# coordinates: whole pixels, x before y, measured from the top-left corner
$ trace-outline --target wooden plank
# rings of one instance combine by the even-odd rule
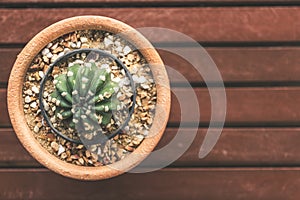
[[[300,60],[300,47],[281,47],[251,48],[217,48],[209,47],[204,49],[206,49],[218,68],[225,83],[238,83],[261,82],[267,83],[274,82],[286,82],[299,81],[299,76],[300,70],[299,66]],[[203,80],[201,76],[192,65],[178,55],[161,50],[158,50],[165,64],[166,65],[176,70],[192,83],[198,83],[203,84]],[[18,48],[0,48],[0,67],[1,71],[0,76],[0,83],[6,84],[12,67],[17,55],[22,50]],[[172,52],[177,51],[183,53],[187,53],[193,56],[192,62],[201,63],[196,59],[200,59],[195,48],[174,47],[168,50]],[[168,72],[171,82],[175,84],[182,81],[169,70]]]
[[[184,128],[179,133],[177,128],[167,128],[165,133],[162,139],[159,143],[156,149],[159,149],[167,145],[173,139],[176,134],[192,135],[197,132],[197,135],[189,149],[177,160],[170,165],[176,167],[185,166],[183,167],[216,166],[300,166],[300,157],[299,153],[300,145],[300,128],[227,128],[223,129],[221,137],[211,153],[205,159],[199,159],[198,155],[200,147],[207,130],[203,128],[198,129]],[[12,129],[0,129],[1,140],[0,141],[0,167],[7,166],[14,167],[23,166],[35,167],[39,165],[21,145]]]
[[[125,22],[134,27],[162,27],[171,29],[185,34],[193,38],[198,41],[215,42],[250,41],[258,42],[261,41],[286,41],[288,42],[300,40],[300,28],[297,23],[300,19],[300,7],[218,7],[214,8],[204,7],[196,8],[141,8],[137,9],[133,8],[99,8],[83,9],[85,8],[47,9],[1,9],[0,16],[0,26],[2,30],[0,34],[0,43],[25,43],[37,33],[47,26],[57,21],[68,17],[82,15],[102,15],[115,18]],[[170,36],[166,34],[160,34],[155,37],[151,37],[151,40],[156,42],[169,40]]]
[[[138,174],[126,174],[109,180],[89,182],[78,181],[63,177],[43,169],[18,169],[10,170],[4,169],[0,170],[0,176],[3,181],[0,182],[0,198],[3,199],[66,199],[85,199],[89,198],[94,199],[150,199],[186,199],[197,200],[201,199],[220,200],[240,199],[247,200],[259,199],[267,200],[282,199],[291,200],[298,199],[300,195],[299,189],[300,179],[300,172],[299,168],[292,169],[280,168],[266,168],[237,168],[203,169],[199,168],[193,169],[165,169],[157,172]]]
[[[226,125],[229,126],[243,126],[252,125],[250,126],[260,125],[258,126],[266,125],[270,126],[291,125],[299,124],[300,120],[300,110],[297,108],[300,103],[300,87],[272,87],[268,88],[226,88],[227,98],[227,106]],[[172,96],[171,112],[170,114],[169,123],[176,124],[180,122],[181,117],[180,105],[174,94],[179,95],[186,100],[181,106],[186,106],[182,109],[187,113],[194,113],[197,106],[198,106],[201,114],[201,117],[196,122],[200,121],[200,124],[205,125],[210,121],[211,113],[210,97],[207,88],[195,88],[195,94],[200,105],[193,105],[190,97],[188,96],[192,90],[185,88],[172,88],[174,93]],[[0,109],[2,112],[0,118],[0,126],[9,126],[10,124],[7,111],[6,98],[6,89],[0,89]],[[195,122],[189,115],[182,122]],[[214,90],[218,90],[216,87]],[[217,98],[221,98],[218,95]]]

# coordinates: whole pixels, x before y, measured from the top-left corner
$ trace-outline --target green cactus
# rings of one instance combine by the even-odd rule
[[[56,105],[56,117],[61,120],[64,120],[71,128],[75,128],[75,125],[79,125],[79,127],[83,127],[84,131],[93,131],[95,125],[100,125],[104,127],[110,123],[112,118],[112,111],[116,110],[119,104],[115,94],[119,91],[118,84],[111,80],[111,73],[106,69],[102,69],[96,66],[95,62],[87,62],[86,64],[80,64],[76,63],[68,67],[67,74],[60,74],[54,78],[55,90],[51,95],[53,101]]]

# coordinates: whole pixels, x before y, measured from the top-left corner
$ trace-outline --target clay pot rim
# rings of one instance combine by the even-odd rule
[[[46,28],[36,35],[24,48],[18,56],[11,72],[8,84],[8,91],[7,100],[10,119],[17,136],[22,144],[29,153],[44,166],[64,176],[82,180],[98,180],[110,178],[121,174],[131,169],[137,165],[151,153],[159,141],[163,134],[168,120],[170,109],[170,90],[168,77],[161,58],[153,47],[141,34],[131,27],[120,21],[106,17],[98,16],[79,16],[66,19],[58,22]],[[117,34],[121,33],[124,38],[135,45],[150,65],[156,83],[157,91],[157,98],[156,113],[151,127],[149,133],[149,137],[145,139],[135,151],[125,158],[113,164],[104,166],[94,167],[78,166],[61,160],[48,152],[34,137],[26,122],[23,107],[22,88],[25,75],[30,64],[36,55],[49,43],[55,39],[67,33],[79,30],[84,30],[89,29],[103,30]]]

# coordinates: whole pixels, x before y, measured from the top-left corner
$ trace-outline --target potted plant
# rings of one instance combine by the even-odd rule
[[[10,75],[8,87],[8,110],[13,127],[20,141],[30,154],[43,165],[56,172],[68,177],[84,180],[96,180],[105,179],[116,176],[125,172],[137,165],[150,154],[162,136],[166,126],[170,109],[170,94],[168,77],[162,61],[157,52],[145,38],[133,28],[119,21],[110,18],[97,16],[80,16],[63,20],[48,27],[36,35],[24,48],[18,56]]]

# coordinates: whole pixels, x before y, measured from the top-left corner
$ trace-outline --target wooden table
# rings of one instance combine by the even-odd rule
[[[295,0],[197,0],[180,1],[148,0],[137,1],[121,0],[44,0],[0,0],[0,114],[0,199],[147,199],[208,199],[213,200],[252,199],[299,199],[300,195],[300,48],[300,3]],[[61,19],[77,15],[86,15],[88,14],[109,16],[125,22],[134,27],[163,27],[182,32],[198,41],[209,53],[217,65],[225,83],[227,95],[227,113],[225,125],[221,138],[211,153],[204,159],[198,159],[198,152],[207,128],[211,115],[210,98],[202,78],[194,72],[191,65],[179,57],[166,52],[160,51],[162,57],[166,64],[180,71],[192,84],[199,100],[201,113],[200,127],[191,127],[188,121],[184,130],[188,135],[191,130],[198,129],[198,134],[192,145],[182,157],[166,168],[155,172],[142,174],[126,174],[109,180],[93,182],[83,182],[62,177],[46,169],[35,161],[23,148],[17,139],[11,126],[7,112],[6,99],[6,88],[10,70],[17,55],[30,38],[47,26]],[[168,128],[159,146],[161,147],[167,144],[175,134],[180,120],[179,105],[174,95]],[[193,53],[193,49],[186,42],[166,43],[160,44],[158,40],[157,45],[171,45]],[[171,80],[172,89],[183,93],[187,90],[175,80]]]

